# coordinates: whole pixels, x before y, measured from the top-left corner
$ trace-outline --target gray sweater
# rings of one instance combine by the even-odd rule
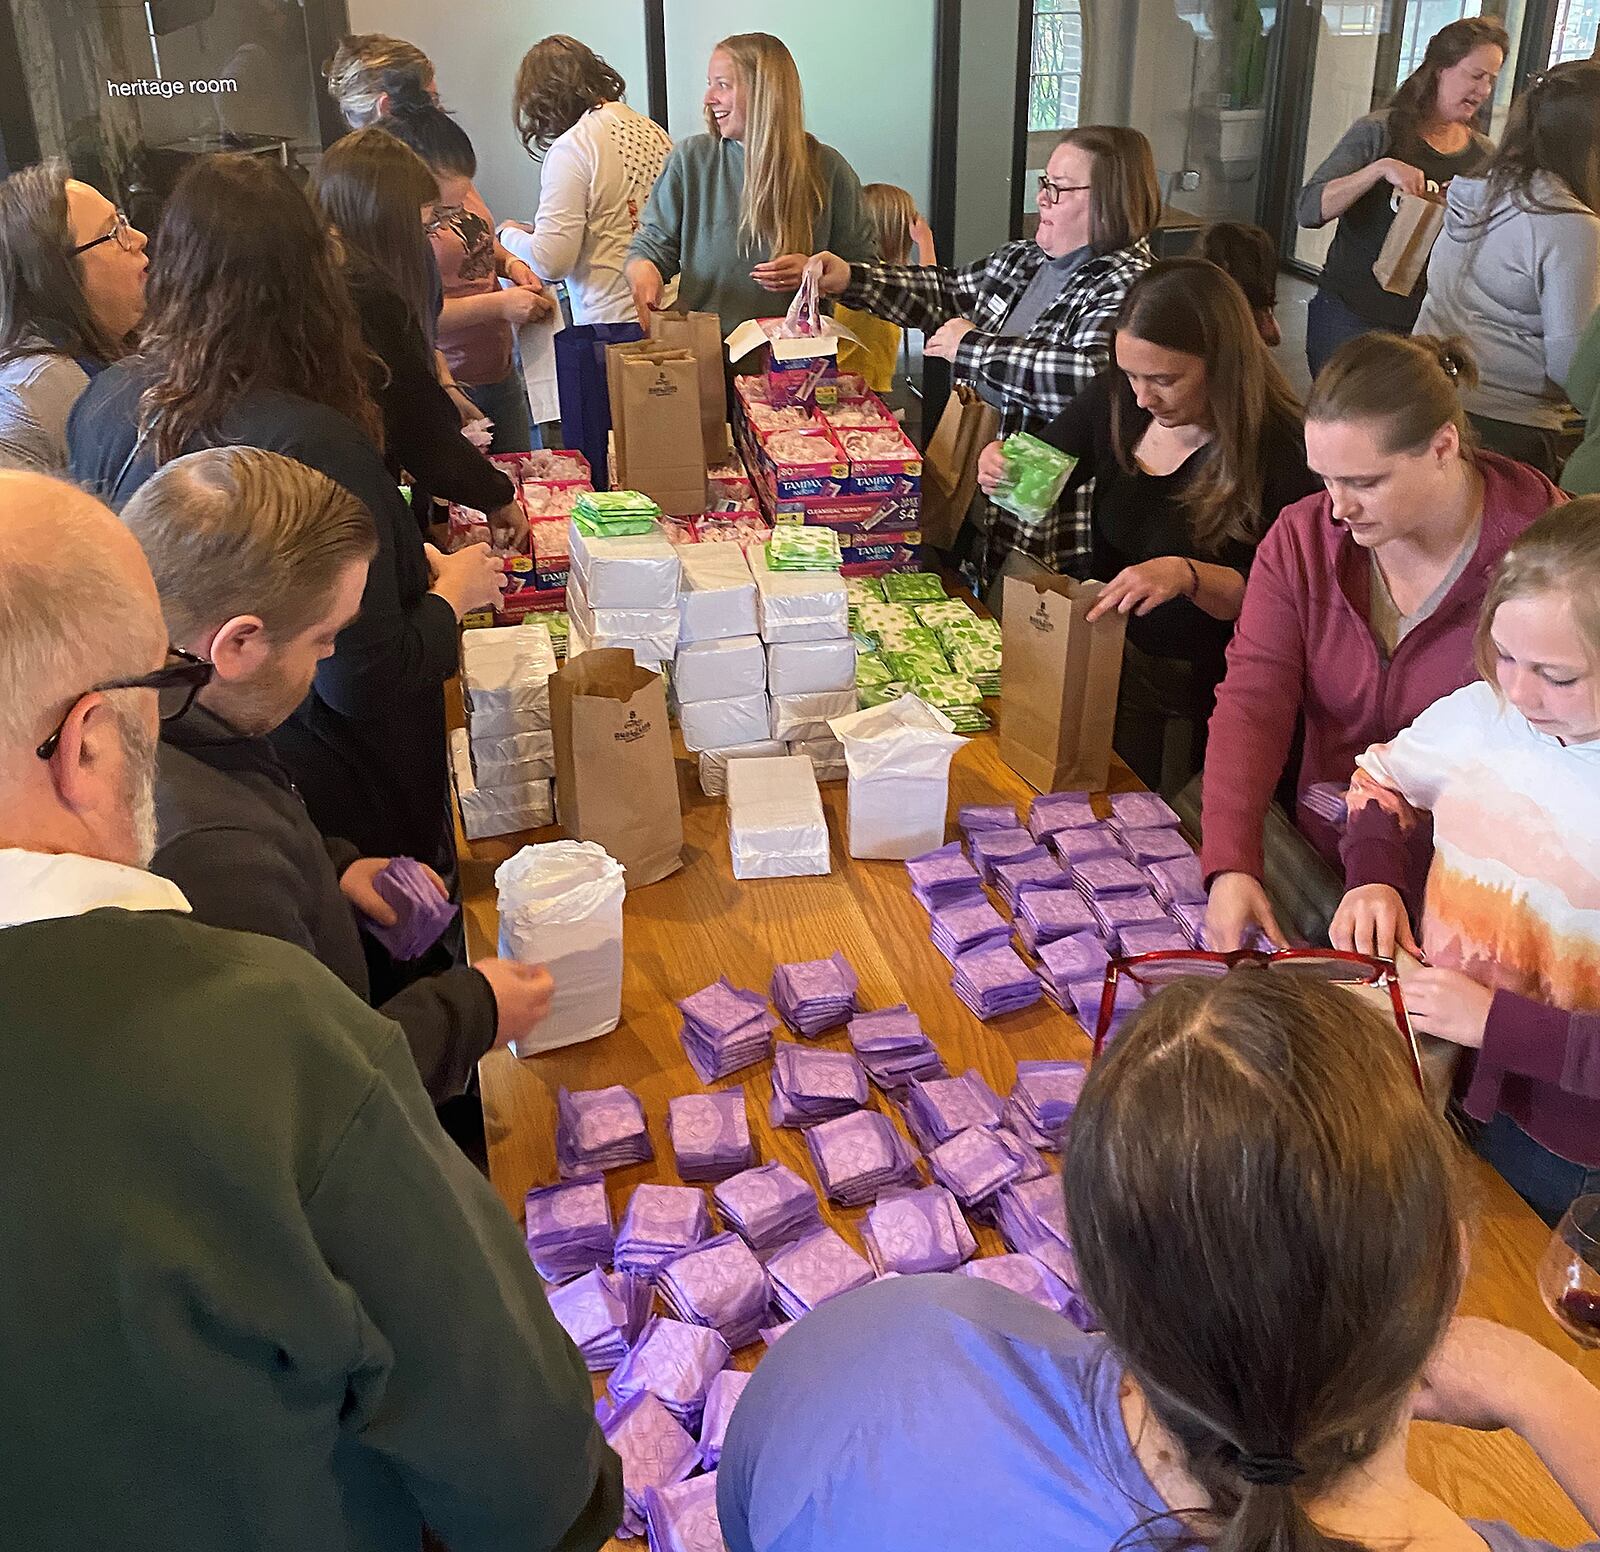
[[[1575,415],[1564,387],[1575,350],[1600,302],[1600,220],[1557,177],[1539,173],[1531,190],[1536,200],[1555,209],[1537,211],[1515,196],[1504,196],[1488,209],[1486,179],[1458,178],[1449,187],[1445,225],[1433,249],[1428,269],[1428,292],[1416,325],[1416,333],[1465,336],[1472,343],[1481,384],[1464,399],[1470,412],[1516,424],[1558,429]]]
[[[42,347],[38,353],[19,356],[0,365],[0,468],[16,469],[67,477],[68,470],[66,427],[69,413],[90,382],[82,367],[70,358]]]

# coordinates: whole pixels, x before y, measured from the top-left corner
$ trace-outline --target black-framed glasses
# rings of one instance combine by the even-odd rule
[[[136,251],[138,234],[128,221],[123,211],[118,207],[114,213],[114,224],[111,231],[87,242],[72,247],[69,251],[70,256],[78,256],[107,242],[114,241],[126,252]]]
[[[82,699],[89,694],[128,689],[150,689],[158,692],[160,720],[164,722],[177,720],[187,713],[199,692],[212,679],[214,667],[211,661],[175,646],[168,647],[170,661],[161,668],[141,676],[116,679],[93,685],[75,697],[52,732],[36,749],[37,757],[49,761],[57,750],[66,722]]]
[[[1134,982],[1143,993],[1151,993],[1177,980],[1194,977],[1221,977],[1240,964],[1256,964],[1268,970],[1297,974],[1359,992],[1370,988],[1376,996],[1387,996],[1390,1011],[1405,1045],[1418,1089],[1426,1092],[1420,1049],[1406,1009],[1394,964],[1388,960],[1343,950],[1310,948],[1269,951],[1246,949],[1223,953],[1205,950],[1166,950],[1109,960],[1093,1041],[1093,1056],[1099,1057],[1115,1019],[1118,988],[1123,977]]]
[[[1043,204],[1052,205],[1059,201],[1064,195],[1075,192],[1084,192],[1090,189],[1091,185],[1067,185],[1054,183],[1047,175],[1041,174],[1038,179],[1038,192],[1040,200]]]

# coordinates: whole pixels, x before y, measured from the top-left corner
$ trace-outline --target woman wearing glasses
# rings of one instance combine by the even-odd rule
[[[1052,153],[1039,185],[1037,233],[961,268],[851,263],[835,254],[823,253],[822,290],[854,308],[926,333],[925,355],[952,361],[955,375],[1000,411],[1000,435],[1019,430],[1038,432],[1110,365],[1114,320],[1132,282],[1152,263],[1148,239],[1161,210],[1151,145],[1136,129],[1088,125],[1067,133]],[[1026,527],[1010,514],[991,508],[976,559],[981,581],[988,583],[1011,550],[1020,550],[1055,570],[1088,574],[1092,482],[1084,482],[1041,525]]]
[[[886,1279],[827,1301],[787,1331],[752,1374],[727,1431],[716,1482],[721,1529],[730,1552],[820,1552],[834,1548],[1086,1551],[1150,1547],[1309,1552],[1410,1548],[1415,1552],[1549,1552],[1502,1521],[1466,1521],[1409,1475],[1406,1442],[1413,1419],[1518,1433],[1592,1523],[1600,1523],[1600,1390],[1534,1338],[1481,1319],[1452,1318],[1463,1283],[1465,1201],[1459,1145],[1423,1098],[1394,1025],[1341,988],[1254,967],[1167,987],[1133,1015],[1104,1058],[1091,1065],[1064,1149],[1065,1212],[1044,1230],[1071,1239],[1083,1296],[1105,1329],[1092,1335],[1014,1292],[971,1276],[936,1274]]]
[[[1397,945],[1416,951],[1401,892],[1406,864],[1405,833],[1423,812],[1432,814],[1435,851],[1422,912],[1422,941],[1429,963],[1406,978],[1406,1001],[1415,1027],[1475,1053],[1462,1105],[1480,1123],[1476,1148],[1552,1226],[1576,1197],[1600,1189],[1600,803],[1600,497],[1587,497],[1551,511],[1532,525],[1504,555],[1482,606],[1474,645],[1480,680],[1440,700],[1395,737],[1361,754],[1350,795],[1351,816],[1344,845],[1347,893],[1331,926],[1336,946],[1389,956]]]
[[[104,196],[51,163],[21,170],[0,184],[0,466],[60,475],[67,472],[67,418],[92,377],[125,352],[144,312],[145,239]]]
[[[150,310],[141,351],[107,369],[90,387],[72,415],[69,438],[73,476],[119,509],[159,466],[208,445],[254,446],[293,458],[335,479],[368,507],[379,535],[358,620],[339,634],[333,655],[319,665],[311,694],[273,738],[321,831],[349,839],[367,856],[412,856],[452,879],[455,851],[448,809],[443,684],[457,670],[459,618],[498,601],[503,578],[485,544],[442,556],[428,550],[384,463],[382,419],[369,391],[371,361],[325,225],[285,170],[258,158],[231,154],[205,158],[184,173],[165,207],[150,284]]]

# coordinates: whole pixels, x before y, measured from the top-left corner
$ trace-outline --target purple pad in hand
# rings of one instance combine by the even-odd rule
[[[826,1300],[874,1280],[872,1266],[831,1228],[824,1227],[778,1252],[768,1264],[775,1305],[790,1319],[798,1319]]]
[[[362,915],[361,924],[399,963],[417,960],[435,944],[459,912],[459,907],[442,896],[420,863],[410,857],[394,857],[372,878],[373,890],[396,912],[397,922],[385,927]]]
[[[668,1130],[680,1177],[686,1181],[719,1181],[754,1165],[755,1154],[750,1135],[743,1087],[715,1093],[674,1096],[668,1103]]]
[[[862,1232],[872,1264],[880,1276],[888,1272],[908,1274],[952,1271],[976,1252],[976,1243],[954,1197],[940,1185],[912,1191],[885,1191],[867,1212]]]
[[[602,1434],[622,1460],[624,1505],[622,1533],[628,1536],[641,1535],[645,1528],[644,1498],[647,1490],[682,1481],[696,1466],[699,1454],[696,1442],[657,1397],[645,1389],[610,1411],[602,1423]]]
[[[653,1393],[685,1428],[697,1429],[712,1376],[727,1366],[731,1351],[721,1335],[713,1329],[657,1316],[649,1320],[636,1343],[610,1377],[607,1393],[618,1406],[644,1390]]]

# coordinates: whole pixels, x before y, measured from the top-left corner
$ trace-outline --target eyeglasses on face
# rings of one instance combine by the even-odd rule
[[[210,661],[175,646],[169,646],[168,653],[170,661],[161,668],[144,675],[110,680],[94,685],[75,696],[55,728],[36,748],[38,758],[49,761],[56,752],[66,724],[78,704],[89,694],[130,689],[149,689],[158,692],[160,720],[164,722],[175,721],[187,713],[198,693],[213,678],[214,666]]]
[[[1045,205],[1054,205],[1065,195],[1076,192],[1087,192],[1091,185],[1066,185],[1053,182],[1047,175],[1041,174],[1038,179],[1038,191],[1040,202]]]
[[[1407,1051],[1418,1090],[1426,1091],[1420,1050],[1406,1010],[1394,965],[1390,961],[1338,949],[1292,949],[1269,952],[1247,949],[1223,953],[1204,950],[1165,950],[1136,956],[1112,958],[1106,971],[1093,1045],[1093,1056],[1100,1056],[1115,1018],[1118,988],[1124,977],[1144,991],[1153,992],[1175,981],[1193,977],[1221,977],[1240,964],[1254,964],[1273,972],[1297,974],[1329,984],[1359,988],[1368,987],[1387,994],[1394,1022]]]
[[[131,225],[121,209],[117,208],[114,213],[114,224],[111,231],[89,241],[72,247],[69,251],[70,256],[78,256],[110,241],[115,241],[122,250],[130,253],[136,251],[139,234]]]

